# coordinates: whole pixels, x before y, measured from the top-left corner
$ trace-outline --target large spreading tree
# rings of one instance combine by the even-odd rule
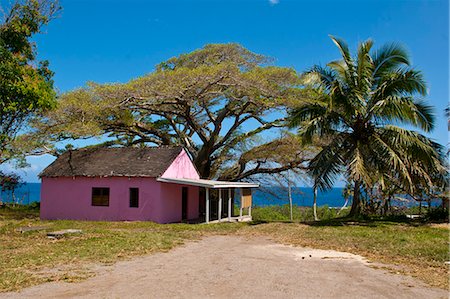
[[[343,173],[353,186],[353,202],[350,213],[351,217],[360,211],[361,188],[370,189],[376,184],[388,187],[394,184],[402,191],[413,194],[423,192],[440,182],[445,175],[440,146],[418,132],[398,125],[403,124],[428,132],[433,129],[434,119],[431,107],[422,99],[427,94],[427,87],[421,73],[410,66],[410,60],[404,48],[396,44],[388,44],[377,50],[372,50],[373,42],[369,40],[359,44],[356,55],[352,56],[347,45],[343,40],[332,37],[342,56],[340,60],[330,62],[325,67],[315,66],[304,74],[304,85],[316,93],[307,101],[303,100],[291,112],[290,126],[299,128],[299,134],[305,144],[311,142],[313,137],[327,140],[328,144],[309,162],[309,171],[315,182],[315,187],[323,189],[331,188],[336,178]]]
[[[298,147],[298,137],[282,132],[285,125],[286,109],[305,92],[300,88],[298,75],[293,69],[273,66],[266,57],[254,53],[237,44],[210,44],[201,49],[172,58],[158,65],[153,72],[123,84],[99,84],[91,83],[86,87],[63,94],[59,100],[57,109],[49,113],[36,125],[43,136],[50,136],[55,141],[68,139],[88,138],[94,136],[108,136],[104,145],[139,146],[146,145],[181,145],[186,148],[192,157],[201,177],[237,180],[255,178],[263,174],[276,174],[292,169],[296,170],[303,169],[313,149]]]
[[[0,26],[0,164],[15,158],[22,156],[32,149],[31,143],[22,140],[18,141],[17,136],[26,131],[29,120],[39,114],[52,108],[56,105],[56,95],[53,89],[52,72],[48,67],[48,61],[36,61],[36,46],[31,39],[36,34],[53,18],[60,8],[56,1],[34,0],[13,2],[8,8],[4,7],[5,14]]]

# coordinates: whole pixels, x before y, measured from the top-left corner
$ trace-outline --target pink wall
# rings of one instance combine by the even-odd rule
[[[164,203],[161,206],[161,211],[159,221],[160,223],[164,223],[179,222],[182,217],[182,200],[181,202],[182,192],[182,187],[188,187],[188,203],[187,207],[188,211],[188,219],[194,219],[198,218],[199,211],[199,207],[198,203],[199,199],[199,188],[194,186],[184,186],[176,184],[165,183],[161,183],[161,197]],[[179,199],[181,200],[172,200],[174,199]]]
[[[108,220],[116,221],[125,220],[154,221],[160,223],[180,222],[182,218],[182,185],[157,182],[156,178],[136,177],[98,177],[94,178],[88,177],[63,177],[53,178],[43,177],[41,188],[41,219]],[[200,177],[184,149],[164,173],[162,177],[189,178],[197,179]],[[194,186],[187,186],[188,190],[188,219],[198,219],[199,205],[199,188]],[[110,188],[109,207],[91,205],[93,187],[105,187]],[[129,188],[139,188],[139,208],[129,208]]]
[[[183,178],[198,179],[200,178],[198,173],[187,153],[183,149],[176,159],[172,163],[167,170],[163,173],[162,178]]]
[[[159,205],[155,199],[159,199],[160,189],[158,182],[154,179],[117,177],[99,178],[77,177],[74,178],[64,177],[58,178],[43,178],[41,188],[41,218],[46,219],[73,219],[96,220],[150,220],[155,218],[158,214]],[[106,187],[110,188],[110,196],[109,207],[91,206],[92,187]],[[129,188],[134,187],[139,188],[139,208],[129,208]]]
[[[181,221],[181,185],[161,183],[157,182],[155,178],[133,178],[119,177],[97,178],[78,177],[74,178],[61,177],[63,178],[43,178],[41,188],[41,219],[48,219],[104,220],[116,221],[125,220],[154,221],[160,223],[177,222]],[[92,187],[110,187],[109,207],[91,205]],[[188,190],[188,219],[198,218],[198,187],[190,186]],[[139,208],[129,208],[129,188],[139,188]]]

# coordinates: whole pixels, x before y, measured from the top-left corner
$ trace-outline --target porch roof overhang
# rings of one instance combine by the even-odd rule
[[[156,180],[160,182],[188,185],[196,186],[214,189],[233,188],[258,188],[260,185],[255,183],[239,182],[221,181],[201,179],[174,178],[165,178],[161,177]]]

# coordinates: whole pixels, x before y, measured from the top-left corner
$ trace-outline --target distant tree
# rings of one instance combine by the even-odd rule
[[[15,190],[23,184],[23,182],[20,176],[14,173],[11,173],[7,174],[1,171],[0,172],[0,189],[2,192],[6,192],[5,191],[10,193],[12,197],[12,200],[15,204],[16,200],[15,195]]]
[[[60,8],[57,1],[33,0],[15,1],[8,7],[1,8],[5,13],[0,25],[0,164],[23,154],[24,149],[31,150],[31,144],[24,140],[19,141],[16,136],[25,130],[25,126],[33,116],[54,107],[56,103],[52,79],[53,73],[48,67],[48,61],[36,61],[36,44],[31,40],[34,35],[41,32],[42,27],[48,23],[56,14]]]
[[[388,44],[376,51],[372,50],[373,42],[369,40],[359,44],[356,57],[352,57],[346,43],[340,39],[331,37],[342,55],[342,59],[328,63],[326,67],[315,66],[304,74],[304,80],[307,87],[315,90],[316,94],[310,101],[304,101],[292,110],[290,122],[291,127],[299,127],[299,134],[305,143],[311,142],[312,138],[327,138],[331,141],[312,159],[309,165],[310,173],[315,181],[315,186],[325,190],[331,188],[337,176],[344,172],[348,181],[353,182],[353,198],[350,216],[360,214],[361,188],[371,189],[380,179],[388,178],[400,185],[402,189],[412,193],[425,184],[416,185],[415,177],[433,186],[433,174],[443,172],[442,160],[438,150],[439,146],[417,132],[399,127],[397,124],[406,124],[417,127],[427,132],[433,129],[434,119],[431,108],[420,97],[425,96],[427,88],[421,73],[411,67],[408,55],[402,47],[396,44]]]
[[[42,135],[50,135],[55,140],[86,138],[93,136],[109,136],[110,140],[102,145],[138,146],[143,145],[182,145],[190,153],[202,178],[213,178],[236,180],[255,178],[259,175],[281,173],[291,169],[303,169],[311,155],[312,147],[299,148],[297,136],[288,133],[279,139],[279,132],[285,125],[286,107],[302,96],[303,92],[299,85],[299,78],[293,69],[267,65],[271,61],[266,57],[253,53],[237,44],[210,44],[201,49],[172,58],[158,65],[155,71],[125,84],[90,84],[85,88],[72,91],[62,95],[57,109],[47,114],[36,126]]]

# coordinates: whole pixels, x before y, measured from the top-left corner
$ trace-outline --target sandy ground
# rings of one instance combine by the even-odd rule
[[[422,283],[411,278],[393,274],[371,267],[362,257],[341,252],[292,247],[278,244],[263,238],[245,238],[230,236],[216,236],[205,238],[197,242],[190,242],[167,253],[160,253],[117,263],[113,266],[100,268],[96,276],[79,283],[68,283],[62,282],[48,283],[26,289],[18,293],[0,293],[0,298],[234,298],[448,298],[448,293],[444,290],[429,288]]]

